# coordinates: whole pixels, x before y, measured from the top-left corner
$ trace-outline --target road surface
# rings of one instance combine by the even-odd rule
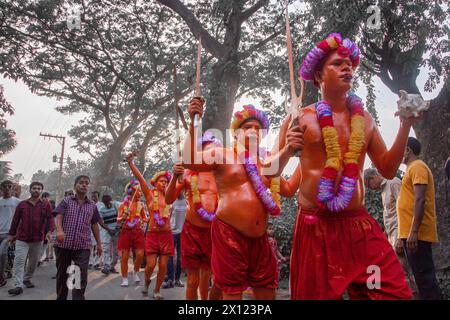
[[[131,271],[129,277],[129,286],[124,288],[120,287],[121,279],[120,274],[111,274],[106,276],[98,270],[90,270],[88,277],[88,284],[85,295],[86,299],[91,300],[147,300],[152,299],[152,294],[156,279],[157,268],[155,268],[152,278],[152,282],[149,291],[149,297],[144,297],[141,292],[143,286],[134,284],[132,281]],[[15,286],[12,278],[8,280],[8,284],[0,289],[0,300],[56,300],[56,280],[51,278],[57,274],[54,260],[50,260],[36,269],[32,282],[35,284],[35,288],[24,288],[24,292],[20,295],[16,296],[10,296],[7,291]],[[185,300],[185,288],[180,288],[176,287],[168,289],[161,289],[162,296],[167,300]],[[286,290],[280,290],[277,295],[277,299],[288,299],[288,294]],[[144,276],[143,269],[140,273],[141,282],[143,285]],[[182,274],[182,280],[186,285],[186,279],[184,274]],[[244,295],[244,298],[249,299],[250,297]],[[131,263],[128,270],[132,270]],[[71,299],[71,294],[69,290],[69,299]]]

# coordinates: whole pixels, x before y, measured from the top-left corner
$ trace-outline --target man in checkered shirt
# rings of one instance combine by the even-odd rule
[[[69,270],[75,270],[74,277],[80,276],[79,283],[75,278],[72,294],[72,300],[84,300],[84,294],[87,284],[88,268],[91,244],[91,229],[97,244],[97,255],[101,256],[102,250],[98,224],[100,217],[96,204],[87,198],[90,180],[88,176],[81,175],[76,178],[74,186],[75,191],[75,195],[66,197],[63,200],[54,211],[56,230],[56,241],[54,245],[56,255],[57,277],[57,300],[67,300],[68,288],[67,282]],[[72,262],[80,268],[68,269]]]

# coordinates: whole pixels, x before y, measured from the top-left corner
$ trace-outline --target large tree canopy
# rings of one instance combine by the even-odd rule
[[[180,98],[187,94],[193,81],[193,67],[187,62],[194,59],[195,43],[187,34],[187,30],[177,28],[177,21],[174,16],[154,4],[143,1],[12,1],[2,5],[5,18],[0,30],[0,70],[5,76],[15,79],[21,79],[37,94],[66,99],[70,102],[57,108],[63,114],[84,113],[88,115],[68,132],[77,142],[76,147],[79,151],[88,153],[95,159],[102,158],[96,171],[95,185],[107,185],[111,183],[122,158],[121,153],[130,141],[141,139],[133,143],[145,151],[152,142],[168,135],[165,131],[173,124],[171,71],[174,63],[179,70]],[[66,23],[74,4],[80,5],[80,14],[79,28],[72,28]]]
[[[7,128],[7,121],[5,118],[6,115],[14,115],[14,110],[11,104],[5,99],[3,86],[0,85],[0,158],[7,153],[11,152],[15,148],[17,144],[16,136],[15,135],[15,131]]]

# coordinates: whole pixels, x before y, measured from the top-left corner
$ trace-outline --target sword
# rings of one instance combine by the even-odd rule
[[[178,158],[178,161],[181,162],[182,158],[181,143],[179,126],[180,110],[178,104],[177,83],[177,77],[176,66],[174,63],[173,68],[173,85],[174,103],[176,119],[176,124],[175,135],[176,143],[175,141],[176,146],[176,150]],[[182,177],[181,175],[178,180],[181,184]]]
[[[300,77],[301,91],[300,96],[297,96],[296,92],[294,67],[293,58],[292,41],[288,9],[288,1],[286,1],[285,13],[286,35],[287,52],[288,56],[288,62],[290,77],[291,103],[288,106],[287,99],[285,101],[285,110],[289,116],[291,114],[291,121],[289,127],[298,126],[298,117],[303,116],[303,111],[299,110],[302,106],[303,97],[304,93],[304,81]],[[300,156],[300,151],[297,151],[295,156]]]
[[[176,66],[174,63],[173,68],[173,88],[174,102],[176,121],[175,137],[176,141],[175,143],[176,145],[176,150],[179,162],[180,160],[182,155],[181,154],[180,141],[179,120],[178,97],[177,90],[177,75]]]
[[[200,86],[201,66],[201,51],[202,49],[201,38],[200,36],[198,40],[197,53],[197,57],[196,76],[196,84],[195,95],[196,97],[200,97]],[[194,119],[194,127],[196,128],[198,127],[200,122],[200,118],[198,114],[195,114]]]

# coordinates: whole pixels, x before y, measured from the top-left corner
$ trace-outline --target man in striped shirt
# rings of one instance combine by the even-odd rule
[[[118,261],[118,249],[117,251],[118,234],[120,229],[117,224],[118,208],[120,204],[112,199],[111,195],[102,195],[102,201],[97,203],[97,207],[99,211],[100,215],[103,220],[101,233],[102,245],[104,252],[103,256],[104,266],[101,272],[107,275],[110,273],[119,273],[114,269]]]

